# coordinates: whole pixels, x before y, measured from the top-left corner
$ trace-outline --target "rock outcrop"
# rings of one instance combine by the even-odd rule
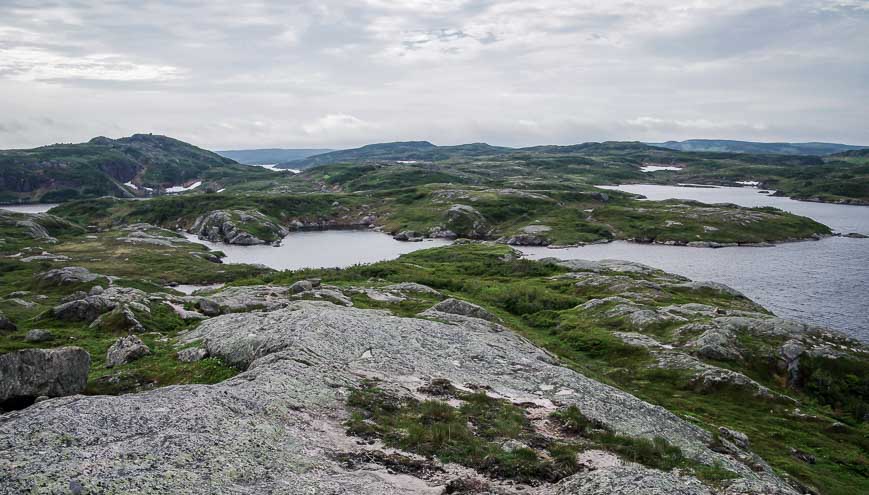
[[[40,396],[57,397],[78,394],[85,388],[91,360],[90,356],[84,349],[77,347],[63,347],[50,349],[26,349],[0,355],[0,402],[26,398],[34,399]],[[1,481],[5,477],[0,475]],[[4,482],[0,481],[0,488]]]
[[[38,280],[43,283],[49,285],[56,286],[80,284],[91,282],[103,276],[90,272],[87,268],[70,266],[62,268],[52,269],[39,275]]]
[[[278,310],[225,315],[207,320],[182,337],[185,342],[199,342],[210,355],[247,371],[220,384],[177,386],[114,397],[100,396],[68,398],[38,403],[0,422],[0,452],[13,452],[13,463],[0,461],[0,487],[9,492],[68,490],[72,480],[85,491],[106,492],[260,493],[439,494],[451,478],[467,477],[468,471],[444,465],[442,478],[421,478],[375,466],[351,470],[339,459],[378,448],[348,436],[343,423],[348,417],[347,394],[369,377],[398,394],[413,396],[417,388],[437,378],[457,384],[480,384],[495,397],[548,410],[574,404],[588,417],[623,435],[666,438],[693,460],[733,471],[741,494],[795,493],[763,464],[750,467],[735,458],[709,449],[711,434],[664,410],[558,365],[550,355],[494,323],[478,318],[429,310],[443,319],[399,318],[384,311],[349,308],[326,302],[296,301]],[[600,493],[583,487],[598,486],[612,493],[708,493],[695,478],[630,465],[575,475],[538,493]]]
[[[462,204],[455,204],[450,207],[446,213],[446,220],[444,228],[460,237],[472,239],[486,239],[491,235],[492,227],[485,217],[478,210],[471,206]]]
[[[198,217],[188,231],[197,235],[202,239],[213,242],[224,242],[229,244],[246,245],[254,245],[270,243],[277,243],[288,234],[289,230],[258,211],[218,210]]]

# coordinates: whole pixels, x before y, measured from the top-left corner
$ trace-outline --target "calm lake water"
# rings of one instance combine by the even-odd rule
[[[190,234],[186,235],[190,240],[224,252],[227,256],[224,261],[230,263],[241,263],[262,264],[278,270],[290,269],[311,268],[346,267],[356,264],[369,263],[397,258],[400,254],[451,244],[447,240],[428,240],[421,242],[397,242],[390,236],[379,232],[364,230],[336,230],[336,231],[293,232],[283,239],[281,246],[238,246],[199,240],[197,236]]]
[[[789,243],[766,248],[738,247],[716,249],[650,245],[621,242],[564,249],[526,247],[520,248],[530,258],[556,257],[566,259],[576,258],[595,260],[611,258],[640,262],[697,280],[712,280],[734,287],[780,316],[802,320],[836,329],[864,341],[869,341],[869,240],[833,237],[817,241]],[[802,202],[759,194],[755,188],[704,188],[637,185],[616,187],[620,190],[642,194],[653,200],[673,198],[692,199],[709,203],[731,203],[747,206],[773,206],[812,218],[838,231],[869,233],[869,207]]]
[[[22,213],[28,213],[32,214],[37,213],[43,213],[56,206],[59,204],[47,204],[35,204],[13,205],[0,205],[0,209],[10,211]]]

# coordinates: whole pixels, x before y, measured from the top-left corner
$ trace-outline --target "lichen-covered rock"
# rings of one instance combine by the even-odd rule
[[[208,357],[208,351],[204,349],[200,348],[189,348],[178,351],[177,355],[177,359],[182,362],[190,363],[191,362],[196,362]]]
[[[82,299],[78,299],[61,304],[52,308],[52,313],[55,318],[66,321],[82,321],[90,323],[97,319],[100,315],[115,308],[118,304],[102,296],[88,296]]]
[[[222,242],[239,245],[254,245],[270,243],[277,243],[289,233],[288,229],[278,224],[265,215],[258,211],[218,210],[199,216],[188,231],[197,235],[201,238],[213,242]]]
[[[304,292],[313,290],[313,285],[310,281],[306,280],[300,280],[290,285],[289,290],[290,294],[296,294]]]
[[[91,272],[87,269],[82,267],[69,266],[50,270],[41,274],[36,278],[46,284],[55,286],[80,284],[94,281],[103,276]]]
[[[749,448],[750,444],[749,438],[745,433],[721,426],[718,431],[721,437],[731,442],[741,449],[746,450]]]
[[[35,343],[49,341],[54,339],[54,335],[48,330],[42,329],[30,329],[25,336],[26,341]]]
[[[284,306],[289,303],[289,288],[285,286],[268,285],[227,287],[207,296],[188,296],[185,300],[196,303],[201,309],[203,304],[209,308],[207,315],[242,312],[257,310],[272,310]],[[219,308],[216,313],[214,307]],[[204,303],[200,303],[204,300],[208,301]]]
[[[144,356],[150,354],[150,348],[138,337],[134,335],[131,335],[117,339],[107,351],[106,360],[106,367],[109,368],[131,362]]]
[[[451,323],[395,316],[385,311],[348,308],[324,302],[298,301],[275,311],[224,315],[206,321],[181,337],[183,342],[200,342],[210,355],[246,371],[220,384],[176,386],[120,396],[89,396],[40,402],[0,423],[0,452],[14,452],[14,463],[0,463],[0,491],[25,492],[38,488],[52,493],[67,490],[71,479],[77,480],[86,492],[205,493],[256,493],[437,494],[444,489],[414,477],[381,471],[347,471],[336,458],[336,452],[360,452],[366,449],[346,434],[347,394],[369,376],[393,390],[414,390],[436,377],[458,384],[482,384],[493,395],[521,403],[575,405],[587,416],[621,434],[649,438],[663,436],[693,459],[733,471],[745,484],[781,487],[781,493],[794,493],[765,465],[756,470],[740,461],[709,449],[710,433],[664,410],[556,364],[552,357],[513,332],[497,331],[497,325],[478,318],[454,315]],[[698,486],[692,478],[660,474],[672,480],[672,494]],[[750,489],[743,493],[767,493]]]
[[[432,288],[422,284],[410,282],[404,282],[386,286],[384,289],[390,291],[406,293],[419,293],[440,296],[441,293]]]
[[[78,347],[64,347],[49,349],[27,349],[0,355],[0,402],[17,398],[34,398],[39,396],[60,397],[79,393],[85,388],[91,360],[90,356],[85,350]],[[0,490],[4,487],[0,480]]]
[[[471,206],[462,204],[453,204],[446,213],[445,229],[457,234],[457,237],[463,237],[471,239],[485,239],[489,237],[492,231],[492,227],[483,215],[477,210]]]
[[[616,466],[593,470],[572,476],[561,482],[555,491],[555,495],[713,495],[712,491],[697,480],[689,477],[680,476],[674,473],[655,470],[636,465]]]
[[[453,314],[478,318],[489,321],[496,321],[497,317],[488,311],[478,305],[457,299],[450,298],[433,305],[430,311]]]

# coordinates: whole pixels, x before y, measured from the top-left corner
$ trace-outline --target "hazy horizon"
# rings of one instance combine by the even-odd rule
[[[544,0],[538,2],[442,0],[298,1],[288,5],[259,1],[167,2],[66,2],[9,0],[0,5],[0,148],[28,148],[58,142],[82,142],[99,135],[118,137],[140,132],[168,135],[208,149],[317,148],[345,149],[378,142],[425,140],[444,145],[480,142],[513,147],[611,140],[653,142],[692,139],[725,139],[767,142],[826,142],[869,146],[869,0],[723,0],[623,2]]]

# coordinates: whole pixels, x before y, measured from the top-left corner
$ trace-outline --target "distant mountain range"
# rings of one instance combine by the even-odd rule
[[[833,143],[814,142],[802,143],[771,143],[727,140],[694,139],[682,141],[669,141],[661,143],[646,143],[650,145],[683,151],[749,153],[772,154],[799,155],[812,155],[823,156],[848,151],[869,148],[869,146],[858,146]]]
[[[136,197],[192,189],[202,190],[273,175],[269,170],[239,164],[232,160],[184,142],[164,136],[148,134],[136,134],[129,137],[114,139],[96,137],[85,143],[52,145],[31,149],[0,151],[0,203],[27,202],[58,202],[109,195],[120,197]]]
[[[270,148],[268,149],[258,149],[232,150],[214,151],[219,155],[236,161],[242,164],[251,165],[276,164],[307,158],[311,156],[330,152],[335,150],[327,149],[290,149]]]

